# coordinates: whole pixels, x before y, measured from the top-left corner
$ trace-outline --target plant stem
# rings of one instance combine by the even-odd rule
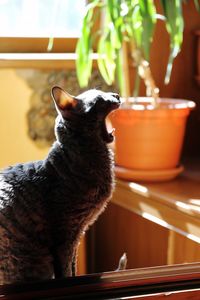
[[[141,51],[135,47],[134,43],[131,43],[132,56],[137,67],[139,76],[143,79],[146,87],[146,94],[148,97],[152,97],[152,101],[151,101],[154,108],[158,107],[159,90],[157,86],[156,85],[151,72],[149,64],[143,57]]]
[[[138,72],[138,67],[136,67],[137,71],[136,69],[135,80],[134,86],[133,95],[135,98],[138,97],[139,93],[140,82],[140,78]]]
[[[123,82],[124,82],[123,87],[122,95],[125,99],[125,104],[128,104],[128,97],[130,97],[130,86],[129,69],[128,56],[128,52],[127,43],[124,41],[123,40],[121,52],[122,58],[122,70],[124,79]]]

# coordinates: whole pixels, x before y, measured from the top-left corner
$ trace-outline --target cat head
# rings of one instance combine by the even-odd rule
[[[89,128],[95,130],[100,133],[102,139],[107,143],[113,142],[113,137],[112,132],[108,133],[105,122],[106,116],[112,111],[116,109],[120,106],[121,101],[119,95],[115,93],[108,93],[93,89],[85,92],[75,97],[71,95],[61,88],[55,85],[52,89],[52,97],[54,101],[57,112],[58,112],[59,120],[64,123],[72,124],[80,128],[85,128],[89,130]]]

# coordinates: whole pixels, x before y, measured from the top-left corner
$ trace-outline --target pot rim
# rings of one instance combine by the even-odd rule
[[[191,110],[195,108],[196,104],[194,101],[184,99],[170,98],[158,98],[158,107],[155,108],[152,104],[152,98],[150,97],[128,97],[129,101],[128,106],[127,103],[126,98],[121,97],[122,103],[120,109],[132,109],[141,111],[142,110],[149,110],[160,109],[158,110],[167,109],[189,109]]]

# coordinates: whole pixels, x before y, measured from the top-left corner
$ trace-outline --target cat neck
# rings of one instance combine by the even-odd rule
[[[57,172],[60,177],[65,178],[67,173],[67,177],[71,172],[76,172],[82,170],[88,170],[90,165],[94,167],[98,164],[100,168],[105,169],[109,168],[111,161],[113,158],[112,152],[107,146],[104,142],[98,141],[98,139],[93,140],[89,139],[83,140],[81,138],[77,140],[68,140],[68,143],[64,145],[56,141],[50,150],[46,160],[45,161],[45,165],[50,167],[50,169]]]
[[[100,124],[93,120],[92,119],[89,121],[81,118],[77,120],[73,120],[63,121],[62,119],[58,118],[56,122],[55,131],[57,139],[57,140],[60,144],[60,146],[64,149],[71,147],[76,146],[76,148],[82,147],[86,144],[86,147],[91,147],[96,145],[97,144],[102,146],[103,142],[101,138],[100,137],[100,132],[101,128]]]

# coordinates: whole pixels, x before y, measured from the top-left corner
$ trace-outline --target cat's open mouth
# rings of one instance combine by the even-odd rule
[[[114,135],[113,134],[115,130],[114,128],[109,128],[109,131],[107,127],[108,127],[106,123],[106,118],[105,118],[102,123],[102,136],[103,140],[107,143],[109,143],[113,142],[114,138]],[[110,110],[111,111],[119,108],[120,104],[120,102],[116,103],[113,103]]]
[[[107,143],[109,143],[113,142],[114,138],[114,135],[113,134],[115,130],[114,128],[108,131],[106,124],[106,120],[105,119],[102,123],[102,136],[103,140]]]

